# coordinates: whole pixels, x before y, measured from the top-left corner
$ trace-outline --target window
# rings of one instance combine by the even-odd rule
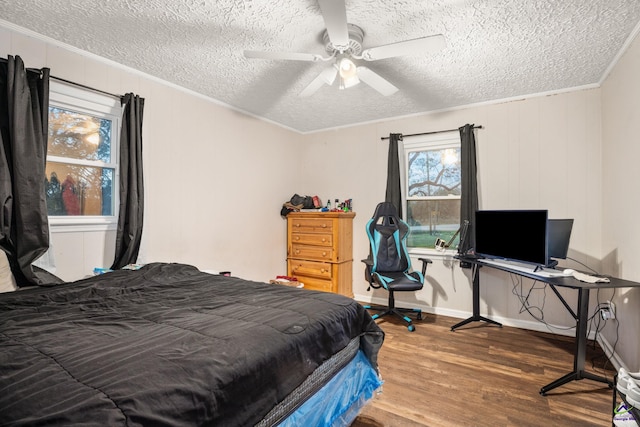
[[[405,218],[411,229],[407,242],[408,247],[434,249],[436,240],[441,239],[447,242],[455,237],[451,244],[451,249],[457,246],[459,239],[457,233],[460,223],[461,171],[460,140],[458,132],[449,132],[441,134],[436,134],[405,138],[404,144],[404,193],[406,201]]]
[[[104,225],[112,229],[117,223],[116,208],[118,201],[118,145],[121,109],[120,100],[79,88],[51,82],[50,91],[48,142],[46,169],[46,197],[49,219],[52,226],[61,225]]]

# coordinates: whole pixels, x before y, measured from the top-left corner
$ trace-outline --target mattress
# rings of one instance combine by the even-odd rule
[[[71,424],[116,426],[157,425],[274,425],[284,421],[341,372],[357,357],[362,357],[375,373],[377,355],[385,336],[363,307],[353,300],[339,295],[293,288],[204,273],[189,265],[154,263],[135,271],[121,270],[79,281],[46,288],[29,289],[0,295],[0,424],[24,425]],[[320,381],[302,394],[300,388],[324,368],[327,372]],[[331,363],[355,349],[355,356],[345,356],[330,369]],[[276,408],[281,412],[271,418]]]

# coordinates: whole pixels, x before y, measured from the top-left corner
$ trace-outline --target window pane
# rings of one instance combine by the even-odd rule
[[[112,124],[111,120],[101,118],[56,107],[49,107],[49,124],[48,155],[75,159],[111,162],[111,140]]]
[[[421,197],[459,195],[461,194],[460,174],[461,170],[460,157],[460,148],[448,148],[444,149],[440,149],[408,152],[408,197]]]
[[[112,194],[114,170],[109,168],[81,166],[62,163],[47,162],[46,169],[46,195],[48,214],[54,216],[113,216]]]
[[[453,199],[449,200],[407,200],[407,221],[411,229],[407,242],[408,247],[419,247],[434,248],[435,241],[439,238],[448,242],[459,228],[460,199]],[[450,246],[453,248],[458,244],[459,235]]]

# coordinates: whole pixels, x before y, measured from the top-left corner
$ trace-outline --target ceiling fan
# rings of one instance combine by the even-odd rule
[[[325,84],[333,85],[339,75],[339,89],[345,89],[355,85],[362,81],[383,95],[388,96],[396,92],[398,88],[366,66],[358,65],[353,61],[374,61],[399,56],[437,51],[443,49],[446,45],[444,35],[436,35],[388,44],[363,50],[362,45],[364,37],[364,31],[358,26],[347,23],[345,0],[318,0],[326,28],[323,34],[323,40],[328,56],[323,56],[318,54],[285,52],[255,51],[245,50],[244,57],[251,58],[277,60],[287,60],[317,62],[317,61],[334,62],[331,66],[324,69],[298,96],[303,97],[311,96]]]

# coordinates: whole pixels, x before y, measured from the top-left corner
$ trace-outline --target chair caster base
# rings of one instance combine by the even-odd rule
[[[373,320],[381,318],[388,315],[394,315],[402,320],[407,323],[407,329],[411,332],[415,331],[415,327],[412,322],[412,319],[403,313],[411,313],[416,314],[416,320],[422,320],[422,313],[420,309],[409,309],[393,307],[385,307],[369,305],[364,305],[363,307],[368,310],[380,311],[379,313],[373,314],[371,316]]]

